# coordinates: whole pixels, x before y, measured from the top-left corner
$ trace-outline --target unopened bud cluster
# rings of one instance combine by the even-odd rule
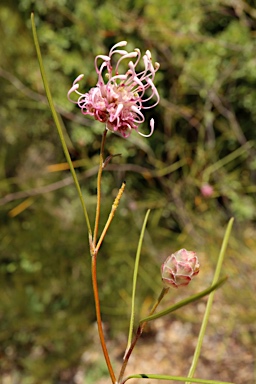
[[[186,249],[182,249],[167,257],[166,261],[162,265],[161,270],[162,276],[162,280],[166,288],[167,287],[174,287],[178,288],[180,286],[184,286],[188,285],[192,278],[199,273],[199,269],[200,267],[196,253],[192,251],[187,251]]]

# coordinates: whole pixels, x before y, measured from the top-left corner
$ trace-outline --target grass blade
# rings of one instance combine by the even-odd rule
[[[54,105],[52,97],[47,79],[46,74],[43,63],[40,47],[37,35],[35,23],[34,19],[34,15],[32,12],[31,16],[31,20],[33,36],[35,46],[38,60],[42,78],[46,94],[52,114],[55,123],[60,139],[65,156],[70,168],[71,174],[72,174],[77,191],[82,207],[90,237],[92,236],[92,232],[88,215],[86,207],[76,173],[73,166],[69,153],[64,137],[62,130],[60,121]]]
[[[225,283],[227,279],[227,277],[225,277],[221,279],[216,283],[210,287],[202,291],[197,294],[191,296],[175,304],[160,312],[154,314],[150,316],[144,318],[140,320],[140,323],[151,321],[166,315],[180,308],[200,299],[205,296],[217,289]]]
[[[147,222],[149,215],[150,211],[149,209],[146,213],[141,231],[137,249],[135,263],[134,267],[133,282],[132,295],[131,312],[129,330],[128,341],[126,351],[128,350],[131,344],[132,340],[132,335],[134,323],[135,309],[135,302],[136,288],[138,272],[139,263],[142,245],[143,240]]]
[[[184,382],[186,381],[190,383],[193,382],[193,383],[210,384],[235,384],[233,383],[220,381],[203,379],[191,378],[176,376],[163,375],[155,374],[135,374],[127,377],[125,379],[122,383],[123,384],[128,380],[134,378],[143,378],[150,379],[167,380],[171,381],[172,380]]]
[[[193,377],[198,361],[200,354],[204,336],[205,334],[206,328],[209,318],[214,296],[214,290],[210,295],[208,300],[201,327],[196,348],[194,354],[192,362],[188,375],[189,378]],[[228,224],[224,237],[219,255],[217,264],[212,284],[214,285],[218,279],[220,274],[225,254],[228,242],[231,232],[234,220],[234,218],[231,218]],[[187,383],[189,382],[187,379]]]

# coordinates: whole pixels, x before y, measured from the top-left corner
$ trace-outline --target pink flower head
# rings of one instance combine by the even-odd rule
[[[138,131],[138,126],[144,122],[145,120],[142,110],[152,108],[159,103],[159,94],[153,82],[155,74],[159,67],[159,63],[152,64],[151,55],[150,51],[146,51],[146,53],[143,57],[144,69],[136,74],[136,68],[141,58],[140,50],[136,49],[129,53],[125,50],[118,48],[126,45],[127,41],[122,41],[112,47],[108,56],[104,55],[98,55],[95,59],[95,67],[98,77],[96,87],[90,89],[87,93],[83,94],[78,91],[79,86],[78,82],[82,79],[84,75],[79,75],[75,80],[71,88],[68,93],[68,97],[70,101],[78,105],[84,115],[92,115],[97,120],[106,124],[106,128],[111,131],[119,133],[126,139],[133,129],[143,136],[147,137],[151,136],[154,130],[154,119],[150,119],[150,126],[151,130],[149,134],[145,135]],[[131,59],[128,64],[128,69],[125,74],[119,74],[120,63],[125,59]],[[114,67],[112,67],[112,58],[115,53],[121,56]],[[78,96],[78,100],[74,101],[69,97],[74,91]],[[144,105],[155,96],[156,100],[153,105]],[[145,97],[145,93],[149,88],[151,92],[150,96]],[[98,59],[104,60],[99,66]],[[105,72],[106,83],[103,78],[103,72]]]
[[[168,257],[162,265],[161,270],[162,276],[162,280],[165,286],[168,287],[172,286],[177,288],[180,286],[184,286],[188,285],[192,278],[199,273],[200,264],[199,266],[198,259],[195,252],[191,251],[187,251],[186,249],[181,249]]]
[[[212,186],[207,183],[206,183],[201,186],[200,191],[203,197],[207,198],[212,196],[214,192],[214,190]]]

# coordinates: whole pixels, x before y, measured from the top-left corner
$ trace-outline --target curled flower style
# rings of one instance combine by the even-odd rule
[[[125,50],[119,48],[127,45],[127,41],[122,41],[112,47],[108,56],[104,55],[98,55],[95,59],[95,67],[98,77],[96,87],[91,88],[88,93],[83,94],[78,91],[80,81],[84,75],[79,75],[75,80],[71,88],[68,93],[68,97],[70,101],[78,105],[84,115],[92,115],[97,120],[106,124],[106,129],[120,134],[126,139],[133,129],[146,138],[151,136],[154,130],[154,119],[150,119],[150,132],[147,136],[138,131],[138,126],[146,120],[141,110],[152,108],[158,104],[160,99],[158,92],[154,84],[154,80],[155,74],[159,67],[159,63],[152,64],[151,54],[148,50],[142,58],[144,63],[144,69],[136,74],[136,68],[140,61],[141,57],[140,49],[136,49],[129,53]],[[128,69],[125,74],[119,74],[119,69],[121,62],[125,59],[133,59],[128,62]],[[115,53],[121,56],[114,67],[112,67],[112,58]],[[74,91],[78,96],[78,100],[74,101],[69,97]],[[147,104],[154,96],[156,100],[153,104]],[[149,89],[152,93],[148,96],[145,96],[145,92]],[[106,83],[103,78],[103,72],[106,72]],[[103,61],[99,66],[98,63],[99,59]]]
[[[193,277],[199,273],[199,269],[200,267],[196,253],[192,251],[188,251],[185,249],[181,249],[168,257],[162,265],[161,270],[162,276],[162,280],[165,286],[168,287],[172,286],[176,288],[180,286],[184,286],[188,285]]]

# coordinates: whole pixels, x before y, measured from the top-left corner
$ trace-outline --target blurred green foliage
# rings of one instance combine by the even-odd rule
[[[150,49],[154,60],[160,62],[161,68],[155,79],[162,101],[155,110],[148,112],[147,121],[154,116],[157,130],[149,140],[133,134],[128,141],[109,133],[106,148],[108,154],[122,153],[122,157],[115,157],[103,175],[103,199],[102,226],[117,190],[123,180],[127,181],[126,191],[102,249],[99,270],[103,316],[112,334],[127,327],[133,262],[142,221],[147,207],[152,209],[142,257],[139,306],[143,307],[143,301],[158,294],[160,283],[159,266],[167,254],[181,247],[194,248],[206,254],[205,262],[209,269],[215,265],[215,257],[229,217],[235,216],[236,232],[225,267],[231,276],[230,288],[224,288],[227,302],[238,302],[232,318],[240,316],[245,328],[237,337],[250,346],[255,342],[255,328],[252,324],[256,317],[253,298],[255,258],[251,258],[251,250],[255,248],[255,186],[256,174],[255,145],[256,64],[255,53],[256,9],[253,1],[201,0],[172,1],[164,0],[82,1],[76,0],[10,1],[0,3],[0,74],[1,96],[0,162],[1,218],[0,268],[1,278],[0,337],[1,373],[16,369],[27,378],[26,383],[52,383],[64,377],[62,372],[71,372],[66,381],[71,377],[87,344],[93,340],[91,325],[95,320],[90,279],[90,264],[85,225],[77,196],[68,171],[50,172],[49,165],[65,162],[45,96],[32,39],[30,13],[34,12],[47,75],[57,108],[63,120],[66,139],[73,160],[84,160],[77,170],[91,219],[94,215],[97,166],[102,128],[98,122],[83,117],[65,97],[77,74],[84,73],[84,90],[95,85],[94,56],[106,53],[115,42],[127,40],[130,48]],[[201,188],[206,184],[213,186],[213,195],[207,198],[202,195]],[[207,279],[205,275],[200,281],[203,286]]]

